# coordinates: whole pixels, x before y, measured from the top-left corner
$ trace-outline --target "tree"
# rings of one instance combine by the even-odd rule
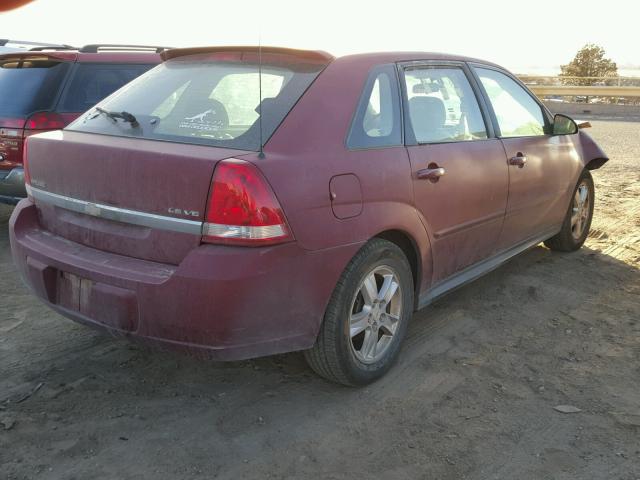
[[[613,77],[617,76],[617,64],[610,59],[605,58],[605,50],[600,46],[593,44],[587,44],[580,49],[574,58],[569,64],[561,66],[561,72],[560,77],[563,84],[568,85],[592,85],[595,80],[586,78],[566,78],[569,77]]]

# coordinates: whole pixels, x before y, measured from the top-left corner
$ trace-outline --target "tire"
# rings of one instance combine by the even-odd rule
[[[396,360],[413,311],[414,285],[412,271],[406,256],[397,245],[383,239],[373,239],[360,249],[344,270],[332,294],[317,338],[313,347],[305,352],[305,358],[313,370],[326,379],[349,386],[361,386],[371,383],[385,374]],[[394,283],[398,285],[394,290]]]
[[[577,250],[582,247],[588,235],[592,221],[595,195],[594,185],[592,177],[588,170],[583,170],[574,190],[562,227],[559,233],[544,242],[547,247],[555,251],[569,252]],[[586,192],[586,198],[580,205],[580,199],[584,194],[580,192]]]

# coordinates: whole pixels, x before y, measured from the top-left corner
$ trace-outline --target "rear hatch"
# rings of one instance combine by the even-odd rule
[[[203,221],[215,165],[221,160],[259,151],[261,139],[266,141],[326,64],[326,57],[305,57],[287,50],[265,49],[260,66],[257,51],[207,49],[169,52],[167,61],[128,84],[74,122],[62,132],[53,132],[30,138],[28,148],[28,166],[32,188],[69,199],[90,202],[89,206],[66,208],[54,199],[36,199],[43,226],[55,234],[84,245],[133,257],[177,265],[201,240],[200,231],[176,231],[174,219],[181,219],[192,225]],[[104,218],[99,209],[111,207],[126,211],[124,216]],[[157,216],[156,221],[142,225],[132,218],[140,214]]]
[[[55,128],[62,128],[66,122],[71,120],[58,115],[38,114],[53,108],[60,92],[71,63],[64,59],[38,54],[24,54],[0,55],[0,157],[0,171],[22,166],[24,138],[31,134]]]
[[[183,219],[190,223],[202,221],[213,169],[217,161],[242,152],[226,149],[66,131],[48,132],[31,138],[28,145],[28,168],[31,184],[43,227],[55,234],[90,247],[143,259],[177,265],[185,255],[200,242],[199,228],[194,232],[179,231],[170,224],[161,229],[163,222],[157,222],[157,228],[137,224],[123,217],[121,221],[107,220],[99,208],[108,207],[145,214],[149,220],[155,217]],[[48,192],[65,198],[46,196]]]

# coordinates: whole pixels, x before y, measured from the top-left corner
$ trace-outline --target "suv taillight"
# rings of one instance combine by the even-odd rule
[[[64,128],[67,123],[61,115],[53,112],[36,112],[27,119],[25,123],[25,130],[55,130]]]
[[[293,239],[282,209],[272,189],[258,169],[249,162],[233,159],[220,161],[216,167],[209,196],[203,231],[202,241],[208,243],[219,243],[252,246],[258,246],[285,242]]]
[[[28,137],[24,139],[23,148],[23,164],[25,184],[30,185],[31,185],[31,180],[30,173],[28,165],[28,143],[29,139]]]

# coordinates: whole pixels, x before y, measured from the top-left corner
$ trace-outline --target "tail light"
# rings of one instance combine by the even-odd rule
[[[205,243],[218,243],[253,246],[282,243],[293,239],[282,209],[272,189],[258,169],[249,162],[233,159],[220,162],[215,170],[207,207],[202,239]]]
[[[25,184],[27,185],[31,185],[31,180],[29,168],[28,163],[28,143],[29,139],[28,137],[24,139],[23,150],[23,164]]]
[[[64,128],[68,122],[59,114],[52,112],[36,112],[27,119],[24,126],[25,130],[55,130]]]
[[[29,186],[31,181],[27,165],[27,141],[29,136],[46,131],[62,129],[73,119],[73,114],[60,114],[52,112],[36,112],[27,118],[24,124],[23,137],[23,151],[22,160],[25,177],[25,181]]]

